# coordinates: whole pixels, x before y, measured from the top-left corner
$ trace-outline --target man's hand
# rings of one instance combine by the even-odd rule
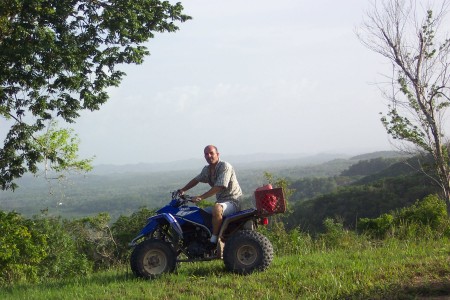
[[[192,198],[192,202],[197,203],[201,201],[202,199],[202,197],[200,196],[195,196]]]

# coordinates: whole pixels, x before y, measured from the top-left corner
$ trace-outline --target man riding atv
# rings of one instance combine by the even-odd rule
[[[223,219],[223,216],[228,216],[240,210],[240,199],[242,192],[236,177],[233,167],[228,163],[220,160],[218,151],[216,146],[209,145],[204,148],[204,155],[208,165],[203,168],[200,174],[187,183],[184,187],[178,190],[180,194],[181,194],[194,187],[199,183],[208,183],[211,187],[208,191],[201,195],[192,197],[194,202],[198,202],[212,196],[216,195],[216,202],[214,206],[205,209],[211,213],[212,213],[212,220],[213,232],[210,240],[212,248],[217,245],[219,231],[221,227]]]
[[[129,245],[134,248],[130,257],[130,268],[137,277],[155,278],[164,273],[171,273],[175,271],[177,264],[183,262],[206,261],[222,258],[227,270],[240,274],[249,274],[255,271],[262,271],[267,269],[273,260],[273,248],[270,240],[257,230],[258,226],[268,224],[268,216],[285,212],[286,207],[283,192],[281,188],[274,189],[265,187],[261,190],[255,191],[255,207],[240,211],[240,198],[242,193],[236,178],[235,172],[230,164],[220,161],[216,146],[208,145],[204,150],[205,158],[208,163],[199,174],[179,190],[172,193],[172,199],[169,204],[157,210],[155,215],[148,218],[147,223]],[[191,197],[182,194],[201,182],[210,184],[211,188],[202,195]],[[195,205],[189,205],[190,202],[198,202],[214,195],[217,199],[215,205],[207,208],[209,213]]]

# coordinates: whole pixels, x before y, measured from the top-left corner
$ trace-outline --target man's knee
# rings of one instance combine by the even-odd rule
[[[223,214],[223,208],[221,204],[217,203],[216,203],[213,208],[212,212],[213,216],[222,216]]]

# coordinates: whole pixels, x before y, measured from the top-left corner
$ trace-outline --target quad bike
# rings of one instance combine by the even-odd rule
[[[224,218],[219,234],[219,239],[224,243],[223,254],[220,241],[215,247],[209,242],[212,232],[211,214],[193,204],[191,197],[174,192],[172,194],[172,199],[168,205],[158,210],[156,215],[149,218],[147,224],[129,245],[134,248],[130,258],[131,270],[137,277],[154,278],[164,273],[170,273],[175,271],[177,264],[183,262],[206,261],[223,258],[226,269],[239,274],[246,274],[267,269],[273,260],[273,248],[271,242],[263,235],[254,229],[261,224],[268,225],[267,216],[274,213],[284,212],[285,204],[282,189],[265,189],[255,192],[257,207],[237,212]]]

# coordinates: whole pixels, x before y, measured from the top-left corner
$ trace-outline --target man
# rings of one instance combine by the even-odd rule
[[[195,186],[199,183],[208,183],[211,187],[208,191],[201,195],[193,197],[193,202],[198,202],[211,196],[216,195],[216,200],[215,204],[212,208],[212,220],[213,230],[210,242],[214,244],[217,243],[219,231],[222,224],[223,216],[226,216],[238,211],[240,208],[240,197],[242,193],[233,168],[230,164],[219,159],[219,153],[216,146],[209,145],[204,148],[204,155],[208,165],[204,167],[199,175],[194,178],[178,191],[182,194]]]

